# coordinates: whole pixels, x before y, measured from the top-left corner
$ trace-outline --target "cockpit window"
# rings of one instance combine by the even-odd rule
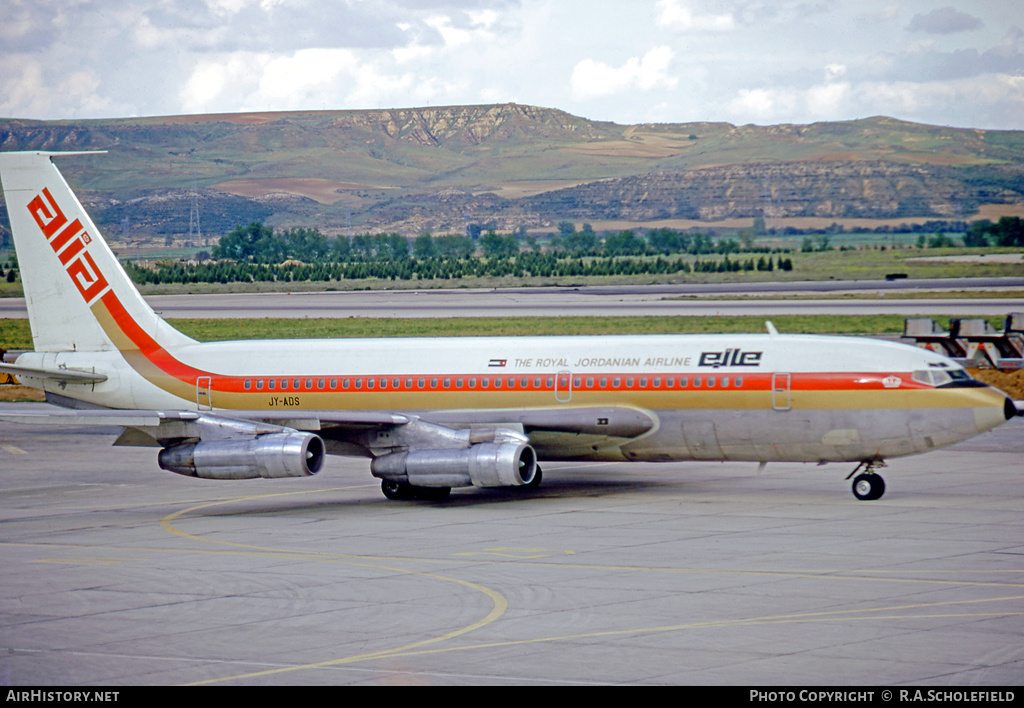
[[[949,386],[954,387],[961,387],[984,386],[984,384],[976,381],[963,369],[930,369],[914,371],[912,377],[915,382],[935,387]]]

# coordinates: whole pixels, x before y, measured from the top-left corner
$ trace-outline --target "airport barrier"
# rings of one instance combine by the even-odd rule
[[[962,365],[973,368],[993,368],[1007,370],[1024,368],[1024,313],[1011,313],[1005,319],[1002,331],[996,330],[985,319],[951,318],[948,331],[930,318],[906,318],[902,339],[913,340],[917,346],[935,351],[953,359]]]

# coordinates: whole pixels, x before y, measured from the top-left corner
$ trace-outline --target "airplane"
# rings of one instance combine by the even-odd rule
[[[319,473],[327,455],[365,456],[387,499],[444,500],[453,487],[537,487],[543,478],[539,462],[558,460],[667,462],[697,460],[768,462],[854,463],[852,490],[859,500],[881,498],[886,486],[878,470],[890,458],[936,450],[992,429],[1024,411],[1002,393],[970,377],[960,365],[935,352],[903,344],[861,338],[780,334],[768,321],[766,334],[720,335],[568,336],[239,341],[196,342],[162,320],[141,296],[53,162],[53,157],[87,153],[0,152],[0,174],[21,273],[34,347],[0,366],[65,410],[1,416],[7,422],[115,425],[123,428],[114,445],[155,446],[159,468],[183,475],[218,480],[303,477]]]

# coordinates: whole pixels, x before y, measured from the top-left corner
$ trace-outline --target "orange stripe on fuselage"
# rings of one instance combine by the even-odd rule
[[[120,331],[124,335],[134,344],[136,349],[150,362],[166,373],[180,381],[194,385],[196,378],[200,376],[209,376],[210,374],[182,363],[176,359],[139,326],[124,307],[113,291],[109,291],[99,300]],[[117,341],[122,339],[107,331],[108,336]],[[100,318],[101,324],[104,318]]]
[[[454,386],[420,389],[417,382],[407,388],[405,379],[433,378],[477,380],[516,379],[514,388],[490,388],[491,395],[532,391],[554,391],[556,387],[547,383],[561,377],[559,389],[565,391],[564,373],[493,373],[439,374],[435,372],[391,374],[329,374],[319,373],[237,376],[216,374],[185,364],[174,357],[136,322],[113,291],[108,291],[93,308],[104,308],[107,316],[97,311],[98,319],[129,364],[149,382],[188,401],[199,377],[210,377],[211,391],[264,397],[272,390],[254,387],[256,381],[307,379],[350,379],[353,384],[352,389],[315,389],[317,393],[354,393],[387,395],[397,393],[459,391],[484,393],[487,389]],[[590,373],[573,373],[572,380],[592,380],[594,385],[571,386],[571,390],[580,394],[612,392],[683,392],[770,391],[773,384],[773,374],[766,372],[673,372]],[[931,387],[913,381],[909,373],[869,373],[787,372],[791,376],[789,391],[830,392],[927,389]],[[388,380],[388,388],[362,388],[368,379]],[[282,393],[313,393],[313,388],[288,386]],[[674,379],[674,386],[652,386],[655,378]],[[731,386],[721,384],[726,377],[731,378]],[[744,381],[739,388],[734,385],[739,376]],[[649,385],[640,386],[640,378],[646,379]],[[253,382],[250,388],[244,388],[247,380]],[[899,384],[894,386],[893,377],[899,377]],[[354,385],[357,380],[361,382],[357,390]],[[541,385],[535,385],[539,376]]]

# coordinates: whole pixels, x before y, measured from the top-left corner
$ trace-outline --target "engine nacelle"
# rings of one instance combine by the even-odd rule
[[[371,462],[371,471],[376,477],[410,484],[419,487],[456,487],[467,486],[486,487],[519,486],[530,484],[534,479],[537,471],[536,454],[530,445],[519,442],[481,443],[458,449],[433,449],[394,453],[376,458]]]
[[[320,437],[308,433],[293,432],[269,434],[250,439],[206,441],[182,444],[163,449],[158,456],[159,467],[186,476],[210,479],[243,479],[301,477],[314,475],[321,469],[325,456],[325,445]]]

